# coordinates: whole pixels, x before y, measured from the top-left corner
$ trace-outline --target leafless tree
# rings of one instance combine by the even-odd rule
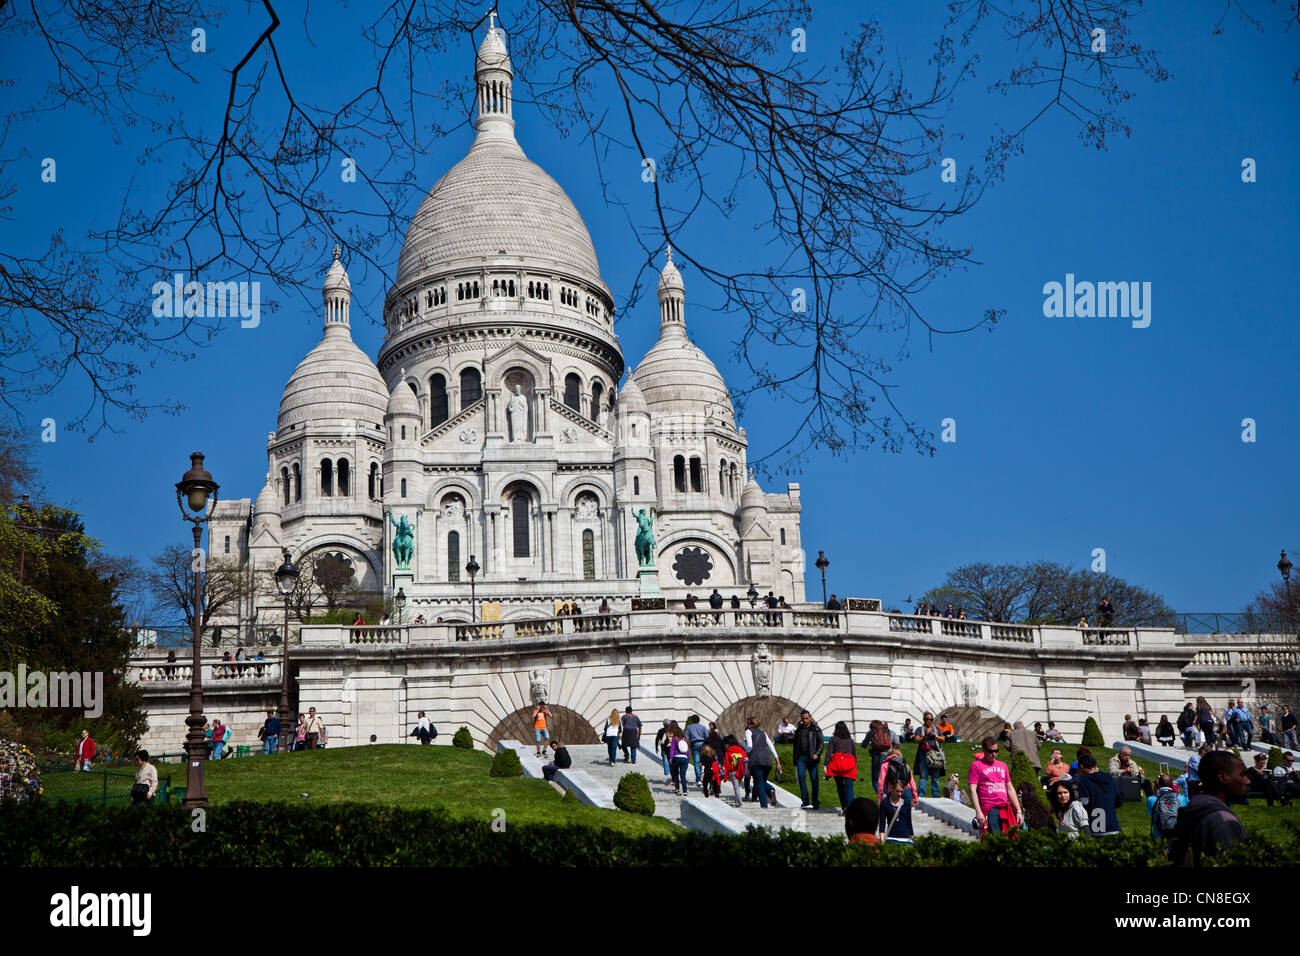
[[[918,296],[930,283],[973,259],[973,250],[945,239],[945,225],[971,208],[1044,115],[1062,112],[1077,121],[1084,144],[1100,147],[1129,130],[1120,110],[1138,78],[1166,79],[1157,55],[1133,43],[1128,26],[1139,0],[1040,0],[1024,9],[977,0],[953,0],[922,68],[908,67],[877,21],[816,24],[810,4],[796,0],[727,0],[709,5],[643,0],[523,0],[506,11],[518,100],[532,99],[562,135],[574,134],[589,144],[607,200],[625,207],[646,265],[619,307],[629,312],[657,273],[659,252],[669,240],[687,265],[717,291],[718,308],[735,321],[738,357],[751,374],[733,389],[738,406],[766,395],[800,405],[797,429],[758,462],[778,466],[816,446],[839,452],[871,445],[932,451],[930,435],[906,416],[893,396],[893,367],[917,342],[993,325],[1001,312],[992,301],[944,323],[925,313]],[[167,169],[164,201],[145,200],[137,187],[123,198],[116,222],[65,224],[26,249],[0,249],[0,400],[15,409],[73,377],[90,384],[91,402],[74,426],[95,431],[151,410],[135,384],[149,362],[188,357],[231,322],[229,317],[154,317],[146,293],[165,267],[199,281],[246,276],[314,304],[322,259],[333,242],[344,244],[355,277],[375,269],[385,285],[413,192],[428,186],[412,174],[444,134],[466,123],[473,100],[472,80],[429,83],[431,59],[473,49],[486,19],[482,5],[459,0],[399,0],[379,7],[360,32],[374,65],[357,87],[332,96],[288,67],[280,46],[307,43],[329,13],[313,7],[288,24],[272,0],[247,8],[239,49],[222,56],[229,85],[215,110],[182,109],[172,90],[203,86],[206,75],[191,32],[219,25],[223,11],[200,0],[122,0],[112,5],[36,0],[0,6],[0,37],[23,38],[24,75],[50,80],[13,105],[0,129],[0,203],[17,190],[18,144],[27,125],[51,111],[113,130],[144,129],[153,144],[141,159],[145,178]],[[975,49],[998,44],[1014,64],[992,87],[1007,94],[1009,122],[992,136],[982,164],[966,163],[959,183],[930,191],[918,188],[917,174],[934,175],[953,139],[942,123],[957,90],[974,76]],[[772,254],[761,263],[732,261],[727,245],[696,240],[718,216],[758,230]],[[842,45],[839,69],[817,69],[792,39],[801,30],[807,42]],[[341,157],[357,158],[357,188],[345,194],[332,188]],[[645,159],[654,159],[656,174],[648,185],[639,176]],[[1105,51],[1094,49],[1098,29],[1106,33]]]
[[[182,621],[192,630],[194,623],[193,595],[194,577],[191,549],[178,545],[170,545],[154,556],[146,578],[160,612]],[[238,615],[248,588],[248,576],[236,561],[209,557],[202,571],[203,575],[199,625],[205,628],[213,618]]]

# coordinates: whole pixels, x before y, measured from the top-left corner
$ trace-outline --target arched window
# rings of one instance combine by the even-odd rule
[[[287,506],[290,502],[291,494],[291,481],[289,471],[287,467],[283,467],[281,471],[283,500],[283,504]]]
[[[347,459],[339,459],[337,466],[337,475],[338,495],[345,497],[349,497],[351,493],[350,482],[350,467]]]
[[[372,462],[370,467],[368,479],[368,496],[370,500],[376,500],[378,496],[377,494],[379,487],[379,467],[377,463]]]
[[[696,457],[692,457],[690,461],[690,467],[691,489],[694,492],[702,492],[702,471],[700,458]]]
[[[302,498],[301,479],[300,465],[295,462],[292,466],[292,480],[294,491],[294,502],[301,502]]]
[[[601,401],[603,396],[604,386],[598,379],[592,383],[591,392],[591,410],[590,417],[593,422],[600,422]]]
[[[481,385],[481,377],[479,371],[474,368],[466,368],[461,371],[460,376],[461,404],[462,411],[479,400],[482,396]]]
[[[460,563],[459,559],[460,551],[460,537],[458,531],[450,531],[447,537],[447,580],[453,583],[460,582]]]
[[[515,494],[511,501],[513,533],[513,555],[517,558],[528,558],[530,554],[529,516],[530,504],[530,497],[522,492]]]
[[[494,279],[492,283],[492,292],[493,296],[497,296],[499,293],[499,280]]]
[[[727,464],[724,458],[720,465],[718,490],[721,495],[726,495],[728,491],[727,478]]]
[[[434,374],[430,380],[430,428],[434,427],[446,421],[449,416],[448,397],[445,378],[440,374]]]
[[[731,497],[738,498],[740,494],[740,489],[739,472],[737,463],[733,461],[730,467],[730,477]]]
[[[580,411],[580,403],[581,381],[579,376],[573,372],[565,376],[564,404],[568,407],[576,411]]]
[[[633,495],[640,495],[639,476],[633,476]]]
[[[686,492],[685,474],[685,461],[683,456],[675,456],[673,464],[674,472],[674,491],[682,493]]]
[[[473,298],[480,298],[480,288],[479,283],[476,279],[472,284]]]
[[[543,283],[542,288],[542,299],[549,301],[549,283]]]
[[[332,496],[334,485],[333,465],[330,459],[323,459],[321,465],[321,492],[322,496]]]
[[[785,528],[781,528],[779,532],[780,543],[783,547],[786,543],[786,532]]]
[[[400,481],[400,498],[407,498],[407,479],[403,478]]]
[[[582,548],[583,574],[584,580],[595,580],[595,565],[594,532],[589,529],[582,532]]]
[[[508,295],[511,297],[515,297],[516,291],[515,281],[512,279],[508,281]]]
[[[224,538],[224,553],[229,554],[230,552],[230,536],[226,535]]]
[[[400,426],[400,436],[401,440],[405,440],[407,436],[406,435],[407,426],[404,424]]]

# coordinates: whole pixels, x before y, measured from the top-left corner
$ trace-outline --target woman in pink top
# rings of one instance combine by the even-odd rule
[[[979,829],[983,832],[1013,832],[1023,815],[1018,797],[1011,783],[1009,769],[1006,764],[996,759],[999,751],[999,745],[996,739],[990,736],[982,740],[983,755],[972,763],[968,775],[968,783]]]

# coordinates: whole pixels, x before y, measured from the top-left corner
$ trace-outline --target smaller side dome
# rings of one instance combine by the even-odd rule
[[[620,411],[624,413],[648,413],[647,403],[642,392],[630,376],[619,393],[618,399]]]
[[[402,369],[401,376],[389,396],[385,418],[400,415],[419,418],[421,414],[418,401],[414,392],[406,381],[406,370]]]
[[[254,507],[254,520],[257,525],[269,522],[278,524],[280,519],[280,503],[273,486],[272,475],[268,472],[264,486],[255,500]]]
[[[766,496],[757,482],[751,468],[749,478],[743,490],[741,500],[742,510],[757,508],[767,511],[767,503]]]

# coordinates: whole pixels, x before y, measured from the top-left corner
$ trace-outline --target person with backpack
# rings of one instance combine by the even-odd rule
[[[940,797],[943,779],[946,775],[946,759],[941,746],[940,733],[934,725],[933,713],[927,712],[923,714],[923,723],[916,731],[912,738],[918,745],[916,757],[913,768],[915,777],[918,781],[918,794],[927,790],[927,778],[929,782],[929,797]]]
[[[762,729],[757,718],[751,716],[747,722],[747,734],[752,742],[748,757],[748,762],[761,809],[768,808],[768,789],[767,776],[774,767],[780,771],[780,762],[766,734]]]
[[[690,763],[690,748],[683,731],[674,720],[670,725],[666,743],[669,755],[671,776],[673,785],[673,792],[677,794],[686,795],[688,791],[687,787],[686,770]]]
[[[1014,789],[1007,764],[998,760],[999,744],[993,736],[987,736],[982,740],[982,756],[971,763],[967,781],[976,815],[976,828],[981,840],[985,833],[1004,833],[1013,834],[1019,825],[1022,814],[1018,796]]]
[[[824,775],[835,780],[841,815],[845,813],[854,800],[854,783],[857,777],[857,763],[854,743],[847,725],[843,720],[836,723],[832,736],[825,746],[826,759]]]
[[[718,761],[718,753],[706,743],[700,754],[703,793],[706,798],[711,796],[720,797],[720,791],[721,773]]]
[[[702,721],[699,715],[693,714],[688,718],[684,733],[689,748],[690,758],[696,783],[700,783],[701,777],[699,758],[700,752],[708,735],[708,728]]]
[[[880,791],[878,783],[880,779],[880,769],[888,755],[890,749],[896,741],[886,722],[882,720],[872,720],[869,729],[863,740],[862,745],[868,749],[871,760],[871,780],[879,797]]]
[[[1176,721],[1176,729],[1181,737],[1184,747],[1189,748],[1193,746],[1194,729],[1196,722],[1196,714],[1191,703],[1187,703]]]
[[[620,732],[620,742],[624,763],[632,762],[634,765],[637,761],[637,753],[639,749],[639,739],[642,727],[641,719],[634,713],[632,706],[628,705],[621,719]]]
[[[723,756],[722,771],[723,779],[731,782],[737,805],[739,809],[743,804],[742,782],[746,775],[746,755],[744,750],[733,735],[728,735],[723,742]]]
[[[665,717],[662,722],[662,726],[656,733],[654,741],[654,750],[661,755],[664,778],[668,779],[670,775],[670,761],[668,744],[671,739],[669,730],[671,721]]]
[[[799,721],[792,735],[793,756],[801,795],[802,809],[820,809],[818,769],[824,745],[823,732],[812,718],[809,711],[802,710]],[[809,798],[808,777],[811,777],[811,802]]]
[[[888,752],[886,760],[882,763],[879,778],[876,782],[878,792],[887,796],[894,782],[898,780],[905,792],[909,794],[910,801],[914,806],[918,801],[917,789],[911,770],[908,766],[899,746],[895,745]]]
[[[1187,806],[1179,811],[1171,851],[1171,859],[1176,866],[1199,866],[1203,857],[1216,855],[1219,851],[1239,842],[1246,842],[1247,836],[1241,823],[1228,807],[1228,802],[1243,800],[1250,784],[1240,757],[1229,751],[1215,751],[1204,756],[1200,762],[1199,770],[1202,792],[1190,800]]]
[[[263,755],[275,754],[277,748],[280,731],[280,722],[274,711],[268,711],[268,716],[258,734],[259,738],[263,740]]]
[[[1146,811],[1152,820],[1151,835],[1153,840],[1158,843],[1164,842],[1167,851],[1171,846],[1180,809],[1188,805],[1188,798],[1176,790],[1172,776],[1166,772],[1157,777],[1155,794],[1146,799]]]

